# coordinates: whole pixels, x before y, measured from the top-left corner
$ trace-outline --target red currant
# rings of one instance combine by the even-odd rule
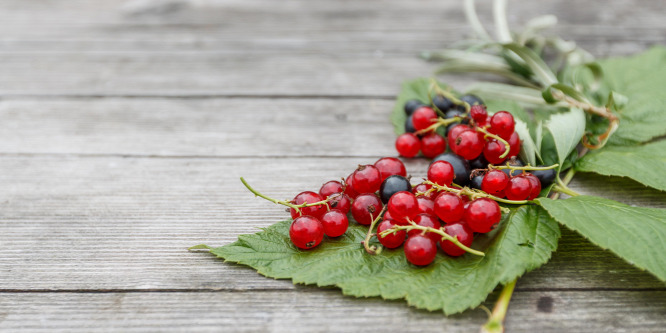
[[[353,188],[353,173],[346,178],[345,183],[345,188],[344,193],[348,195],[352,199],[356,198],[359,194]]]
[[[424,227],[428,227],[436,229],[440,229],[441,225],[439,221],[435,216],[428,214],[420,214],[415,217],[414,222],[418,225]],[[438,241],[441,236],[435,233],[426,232],[426,236],[430,237],[434,241]],[[424,232],[421,230],[415,229],[411,230],[407,233],[409,237],[411,237],[418,234],[422,234]]]
[[[509,139],[506,141],[509,143],[510,147],[509,153],[506,158],[510,158],[519,155],[521,146],[520,138],[517,132],[513,132]]]
[[[406,220],[413,220],[419,213],[419,209],[418,202],[416,198],[412,193],[406,191],[402,191],[394,194],[389,200],[387,204],[387,210],[396,223],[401,224],[406,224],[409,222]]]
[[[332,194],[342,192],[343,188],[342,184],[338,181],[328,181],[322,185],[319,191],[319,195],[323,198],[325,198],[331,195]]]
[[[366,225],[370,225],[374,219],[378,216],[383,207],[379,197],[374,194],[370,193],[366,193],[360,195],[353,201],[351,209],[352,216],[359,224]]]
[[[435,213],[440,219],[446,223],[451,223],[456,222],[462,219],[465,213],[463,200],[458,195],[448,192],[441,192],[435,199],[435,205],[434,207]]]
[[[381,177],[381,181],[383,181],[387,178],[392,175],[399,175],[405,177],[407,176],[406,168],[402,161],[396,158],[392,157],[385,157],[381,158],[374,163],[374,166],[379,170]]]
[[[455,146],[452,147],[452,150],[457,154],[467,160],[472,160],[478,157],[483,151],[484,146],[485,142],[482,136],[479,135],[479,133],[473,130],[465,130],[457,135],[455,139]]]
[[[452,151],[454,151],[453,150],[455,146],[455,140],[458,135],[462,132],[466,130],[470,130],[472,129],[470,126],[462,124],[458,124],[456,125],[455,125],[448,131],[447,136],[448,145]]]
[[[483,150],[483,154],[487,161],[493,164],[500,164],[505,161],[506,157],[502,158],[500,156],[507,150],[504,144],[494,139],[490,139],[492,140],[487,141]]]
[[[390,220],[394,221],[393,217],[392,217],[388,211],[385,211],[384,216],[383,214],[383,219],[386,220]]]
[[[421,151],[424,156],[428,158],[433,158],[442,153],[446,150],[446,143],[444,139],[439,134],[435,133],[430,133],[421,138]]]
[[[291,217],[294,219],[300,216],[306,216],[304,215],[312,216],[319,219],[326,213],[327,209],[326,204],[311,206],[300,208],[300,213],[295,210],[294,208],[290,208]],[[298,194],[291,202],[296,205],[299,205],[305,203],[313,203],[325,200],[320,196],[320,195],[314,192],[310,191],[305,191]]]
[[[432,108],[428,107],[420,107],[413,113],[412,118],[414,127],[417,131],[420,130],[425,129],[434,123],[437,118],[437,114]]]
[[[532,190],[532,186],[529,180],[521,175],[511,177],[507,186],[504,191],[507,199],[512,200],[526,200],[530,195]]]
[[[321,222],[323,226],[325,235],[329,237],[338,237],[344,234],[348,227],[349,222],[346,214],[341,211],[336,209],[332,209],[322,216]]]
[[[507,185],[509,181],[509,177],[503,172],[499,170],[490,170],[483,178],[481,186],[482,190],[490,194],[495,195],[499,194]]]
[[[416,195],[418,194],[416,193],[426,193],[428,190],[432,188],[432,185],[428,184],[422,184],[424,183],[416,185],[412,189],[412,193]],[[425,197],[433,200],[436,195],[436,192],[431,192],[426,196]]]
[[[486,119],[488,115],[486,108],[484,105],[472,105],[470,109],[470,115],[473,120],[477,123],[485,122]]]
[[[479,198],[471,202],[465,212],[465,220],[470,228],[475,232],[486,233],[490,231],[501,219],[501,211],[499,205],[494,201],[488,198]]]
[[[427,173],[427,179],[437,184],[442,185],[450,186],[455,176],[453,166],[449,162],[445,161],[434,161],[429,167]]]
[[[468,247],[472,245],[473,239],[473,232],[469,226],[463,222],[458,222],[456,223],[448,224],[444,227],[444,231],[451,236],[457,238],[459,242]],[[462,255],[466,252],[451,241],[439,238],[440,247],[447,255],[456,257]]]
[[[499,111],[492,116],[490,121],[490,125],[489,132],[490,132],[499,136],[506,140],[509,138],[514,131],[515,126],[515,122],[513,116],[509,112],[505,111]]]
[[[352,177],[354,190],[359,193],[373,193],[379,190],[382,182],[380,173],[378,169],[372,165],[365,165],[363,166],[359,166],[357,170],[354,172]]]
[[[437,251],[436,242],[429,237],[420,234],[412,237],[409,237],[405,243],[404,248],[405,255],[408,261],[414,265],[423,266],[430,264],[435,259]]]
[[[321,243],[324,235],[324,228],[319,219],[311,216],[302,216],[295,219],[292,223],[289,230],[290,239],[295,246],[302,249],[311,249]]]
[[[526,173],[522,175],[522,176],[529,180],[531,185],[531,190],[530,195],[527,200],[533,200],[538,197],[541,191],[541,183],[539,179],[534,175],[530,173]]]
[[[420,142],[419,138],[415,135],[411,133],[404,133],[397,137],[395,144],[396,149],[399,154],[404,157],[411,158],[415,156],[419,153],[420,149]]]
[[[377,232],[377,237],[380,243],[385,247],[391,249],[396,248],[400,246],[404,243],[406,237],[406,233],[403,229],[394,233],[390,233],[385,236],[381,236],[380,233],[397,225],[395,222],[389,219],[385,219],[378,225]]]
[[[434,202],[432,199],[422,196],[418,196],[417,199],[419,210],[422,214],[423,213],[434,215],[435,214],[434,209]]]
[[[328,202],[329,207],[332,209],[336,209],[341,211],[345,213],[345,214],[349,212],[351,205],[351,200],[349,196],[345,194],[333,194],[333,198]]]

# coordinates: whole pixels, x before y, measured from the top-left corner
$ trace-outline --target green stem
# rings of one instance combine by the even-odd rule
[[[500,169],[521,170],[532,171],[541,170],[548,170],[556,168],[560,165],[559,164],[555,164],[550,166],[542,167],[535,167],[528,164],[529,165],[523,166],[511,166],[507,161],[507,165],[499,165],[495,166],[493,165],[489,165],[489,169],[495,169],[502,170]]]
[[[363,242],[364,248],[368,254],[376,255],[380,254],[382,250],[381,246],[378,247],[374,245],[370,247],[369,243],[373,233],[374,228],[377,223],[382,217],[387,208],[386,204],[378,215],[371,223],[365,238]]]
[[[420,135],[428,133],[433,131],[442,126],[447,126],[452,123],[462,121],[463,118],[459,116],[454,116],[454,117],[446,119],[442,119],[440,118],[436,119],[434,123],[428,127],[424,129],[420,130],[415,133],[416,135]]]
[[[510,150],[510,146],[508,142],[502,138],[494,134],[490,133],[486,130],[485,129],[480,127],[475,127],[476,131],[483,133],[486,137],[490,137],[500,142],[505,146],[505,150],[503,154],[499,156],[499,157],[503,159],[504,158],[509,154]]]
[[[465,112],[467,115],[470,111],[471,106],[466,102],[459,99],[453,94],[440,88],[435,79],[431,79],[431,88],[429,91],[430,94],[430,90],[434,90],[436,94],[441,95],[446,98],[452,101],[454,104],[459,105],[463,105],[465,108]]]
[[[559,174],[556,179],[556,185],[552,188],[557,192],[552,194],[550,198],[554,200],[559,198],[560,193],[564,193],[561,191],[556,191],[555,186],[563,187],[568,189],[567,185],[569,184],[569,183],[573,178],[575,174],[575,170],[571,167],[566,174],[563,180],[559,179]]]
[[[576,192],[565,186],[559,185],[561,184],[555,184],[552,189],[557,192],[563,193],[573,197],[574,196],[579,196],[580,194]]]
[[[424,232],[429,232],[434,233],[440,235],[444,239],[450,241],[460,248],[469,253],[479,256],[485,256],[485,252],[478,251],[470,248],[461,243],[457,238],[447,234],[444,230],[427,227],[420,226],[413,222],[414,221],[409,221],[410,225],[405,226],[401,225],[397,225],[380,233],[383,236],[402,230],[408,232],[412,230],[420,230]]]
[[[514,290],[515,286],[517,280],[513,280],[505,285],[502,290],[491,315],[489,319],[483,327],[482,325],[482,332],[493,333],[499,333],[504,332],[503,324],[508,308],[511,297]]]
[[[525,200],[512,200],[504,199],[491,195],[479,190],[473,189],[466,187],[459,189],[453,188],[446,186],[440,185],[428,180],[424,180],[423,184],[428,184],[432,186],[432,188],[421,194],[427,195],[435,191],[445,191],[458,194],[459,195],[464,195],[468,196],[472,200],[483,197],[491,199],[495,201],[510,204],[526,204],[531,201]]]
[[[274,203],[286,206],[294,209],[300,213],[300,208],[327,204],[328,202],[336,196],[332,195],[327,198],[327,199],[320,201],[312,203],[308,203],[306,202],[302,204],[297,205],[290,202],[286,200],[278,200],[267,196],[259,192],[250,186],[243,177],[239,177],[241,181],[247,189],[257,196]]]

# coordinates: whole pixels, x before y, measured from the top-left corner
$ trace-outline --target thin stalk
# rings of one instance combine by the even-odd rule
[[[508,308],[517,280],[513,280],[505,285],[502,290],[491,315],[489,319],[484,326],[482,326],[481,332],[488,333],[499,333],[504,332],[504,328],[503,324]]]
[[[477,250],[472,249],[468,247],[461,243],[457,238],[447,234],[444,230],[427,227],[420,226],[413,222],[414,221],[409,221],[410,225],[405,226],[401,225],[397,225],[380,233],[383,236],[402,230],[408,232],[412,230],[420,230],[425,233],[429,232],[434,233],[440,235],[444,239],[450,241],[460,248],[469,253],[479,256],[485,256],[485,253]]]
[[[371,246],[369,244],[370,240],[373,235],[374,228],[377,223],[382,217],[387,208],[387,205],[385,205],[378,215],[371,223],[365,238],[363,242],[364,248],[366,252],[372,255],[377,255],[381,253],[383,247],[379,246],[379,247],[375,245]]]
[[[504,199],[491,195],[479,190],[471,189],[467,187],[463,187],[459,189],[441,185],[428,180],[424,180],[423,184],[428,184],[433,187],[422,194],[428,195],[434,191],[444,191],[468,196],[472,200],[479,198],[488,198],[493,200],[499,202],[510,204],[526,204],[531,201],[525,200],[510,200]]]
[[[542,167],[538,167],[530,166],[529,164],[525,166],[512,166],[507,163],[507,165],[489,165],[489,169],[496,169],[500,170],[504,169],[508,169],[513,171],[516,170],[534,171],[541,170],[548,170],[556,168],[560,165],[559,164],[555,164],[550,166]]]
[[[325,205],[336,196],[332,195],[327,198],[327,199],[320,201],[312,203],[307,203],[307,202],[298,205],[294,204],[289,201],[285,200],[278,200],[267,196],[259,192],[250,186],[243,177],[240,177],[241,182],[243,183],[246,188],[256,196],[260,197],[273,203],[286,206],[294,209],[300,213],[300,208],[308,207],[312,206]]]
[[[483,128],[477,127],[474,129],[479,132],[485,134],[485,137],[490,137],[497,140],[505,146],[505,151],[500,156],[502,159],[506,157],[510,151],[510,146],[508,142],[502,138],[494,134],[490,133],[486,130]]]
[[[474,0],[465,0],[464,5],[464,11],[467,19],[477,36],[481,39],[488,40],[492,40],[490,36],[486,31],[479,19],[476,13],[475,7]]]

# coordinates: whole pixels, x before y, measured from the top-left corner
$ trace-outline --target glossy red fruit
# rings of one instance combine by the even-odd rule
[[[319,191],[319,195],[323,198],[325,198],[334,193],[338,193],[343,191],[343,187],[340,181],[328,181],[322,185]]]
[[[510,146],[510,150],[508,156],[507,154],[507,158],[510,158],[519,155],[521,146],[520,138],[517,132],[513,132],[509,139],[506,141],[508,142]]]
[[[533,200],[538,197],[541,191],[541,183],[539,179],[534,175],[530,173],[524,173],[522,176],[526,178],[530,181],[531,186],[531,190],[530,195],[527,200]]]
[[[353,199],[357,197],[359,193],[354,190],[353,187],[353,173],[346,178],[345,183],[345,188],[344,193],[348,195],[349,197]]]
[[[289,230],[290,239],[295,246],[302,249],[310,249],[315,247],[321,243],[324,235],[324,228],[319,219],[311,216],[302,216],[295,219],[292,223]]]
[[[521,175],[511,177],[509,182],[504,191],[507,199],[512,200],[526,200],[530,195],[532,190],[532,186],[529,180]]]
[[[402,161],[397,158],[393,157],[384,157],[377,160],[373,165],[379,170],[382,182],[387,178],[392,175],[399,175],[405,177],[407,176],[406,168]]]
[[[378,216],[381,211],[383,206],[378,196],[372,193],[365,193],[361,194],[353,201],[351,209],[352,216],[359,224],[366,225],[370,225],[374,219]]]
[[[448,224],[444,227],[444,231],[451,236],[457,238],[459,242],[468,247],[470,247],[473,241],[473,231],[466,223],[462,222]],[[465,250],[462,249],[449,240],[442,240],[440,236],[439,243],[440,247],[447,255],[456,257],[465,254]]]
[[[418,194],[416,193],[426,193],[431,187],[432,189],[432,185],[422,183],[417,185],[412,188],[412,193],[416,195]],[[436,195],[436,192],[432,191],[434,192],[430,192],[427,196],[424,197],[431,199],[434,199]]]
[[[458,135],[455,139],[455,146],[452,147],[452,150],[458,155],[462,157],[467,160],[472,160],[478,157],[483,151],[485,143],[483,137],[479,135],[479,133],[474,130],[467,130],[458,134]]]
[[[506,156],[505,158],[500,157],[506,150],[505,145],[494,139],[490,139],[492,140],[487,141],[483,150],[483,154],[487,161],[492,164],[500,164],[506,160]]]
[[[454,168],[449,162],[445,161],[436,161],[430,165],[427,172],[427,179],[439,185],[443,185],[450,186],[455,176]]]
[[[413,264],[419,266],[424,266],[430,264],[435,259],[437,251],[436,242],[429,237],[421,235],[416,235],[412,237],[409,237],[405,243],[404,248],[405,255],[408,261]]]
[[[359,168],[354,172],[352,177],[354,190],[359,193],[373,193],[379,190],[382,182],[380,173],[378,169],[372,165],[365,165],[357,167]]]
[[[437,217],[429,214],[420,214],[415,217],[414,222],[418,225],[423,227],[427,227],[437,229],[441,228],[441,225]],[[434,241],[438,241],[441,236],[435,233],[427,232],[425,235],[429,237]],[[409,237],[419,234],[423,234],[423,231],[414,229],[416,230],[411,230],[407,233]]]
[[[386,220],[394,220],[393,218],[388,211],[385,211],[384,216],[383,214],[383,219]]]
[[[326,213],[327,209],[326,204],[318,205],[300,208],[300,213],[295,210],[294,208],[290,208],[291,217],[294,219],[300,216],[306,216],[304,215],[312,216],[319,219]],[[310,191],[305,191],[298,194],[291,202],[296,205],[299,205],[305,203],[313,203],[325,200],[320,196],[320,195],[314,192]]]
[[[490,132],[499,136],[508,141],[515,128],[515,122],[513,116],[509,112],[505,111],[499,111],[492,116],[490,121],[490,125],[489,132]]]
[[[486,233],[492,230],[493,226],[497,224],[501,219],[501,211],[497,202],[487,198],[478,198],[480,199],[473,200],[465,211],[465,221],[470,228],[475,232]]]
[[[446,223],[451,223],[456,222],[462,219],[464,215],[465,211],[464,207],[464,203],[460,196],[449,192],[442,192],[434,199],[435,205],[434,209],[436,215],[443,221]]]
[[[481,186],[483,191],[495,196],[501,192],[507,185],[509,181],[509,176],[500,170],[490,170],[484,177]]]
[[[486,108],[484,105],[477,104],[470,107],[470,115],[473,120],[477,123],[485,122],[488,115]]]
[[[433,200],[423,196],[418,196],[417,199],[419,209],[420,213],[435,215],[434,208],[434,202]]]
[[[425,129],[434,123],[437,118],[437,114],[432,108],[428,107],[420,107],[413,113],[412,118],[413,123],[414,127],[417,131],[420,130]]]
[[[457,136],[457,135],[466,130],[470,130],[473,129],[469,126],[464,124],[459,124],[452,127],[447,134],[447,141],[448,145],[453,152],[453,148],[455,145],[455,140]]]
[[[409,220],[413,220],[419,213],[419,208],[417,199],[411,192],[401,191],[392,195],[387,204],[387,210],[395,222],[399,224],[407,224]]]
[[[384,247],[392,249],[401,246],[404,242],[406,238],[406,233],[403,229],[394,233],[390,233],[385,236],[381,236],[382,232],[391,228],[397,225],[395,222],[389,219],[385,219],[378,225],[377,232],[377,237],[379,241]]]
[[[331,194],[332,198],[328,203],[330,208],[339,210],[345,213],[345,214],[349,212],[351,205],[351,200],[349,196],[345,194],[341,194],[333,193],[335,194]]]
[[[431,133],[426,135],[421,138],[421,151],[424,156],[428,158],[433,158],[443,153],[446,149],[446,143],[444,139],[439,134],[435,133]]]
[[[420,149],[420,142],[419,138],[415,135],[411,133],[404,133],[397,137],[395,144],[396,149],[398,153],[402,156],[409,158],[415,157],[419,153]]]
[[[321,220],[324,230],[324,234],[329,237],[338,237],[342,235],[347,231],[349,223],[346,213],[336,209],[332,209],[326,213],[322,216]]]

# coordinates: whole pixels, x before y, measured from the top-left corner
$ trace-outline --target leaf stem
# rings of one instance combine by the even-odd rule
[[[377,223],[382,217],[387,208],[387,205],[385,205],[378,215],[371,223],[365,238],[363,242],[364,248],[366,252],[372,255],[376,255],[380,254],[382,250],[382,246],[375,246],[377,245],[370,246],[369,244],[370,240],[373,235],[374,228]]]
[[[451,124],[456,122],[460,122],[463,118],[459,116],[455,116],[447,119],[443,119],[439,118],[435,120],[433,124],[426,128],[415,132],[416,135],[420,135],[428,133],[434,131],[438,128],[442,126],[447,126]]]
[[[518,170],[532,171],[541,170],[548,170],[557,168],[560,164],[554,164],[550,166],[540,167],[535,167],[528,164],[529,165],[523,166],[511,166],[508,161],[506,165],[488,165],[489,169],[494,169],[503,170],[501,169]]]
[[[556,181],[557,185],[563,186],[566,187],[573,178],[575,174],[575,170],[571,167],[565,175],[564,179],[562,181],[559,177],[559,175],[557,175]],[[558,198],[561,192],[557,191],[555,192],[557,193],[553,193],[550,198],[554,200]],[[587,151],[586,149],[580,156],[582,157]]]
[[[453,188],[446,186],[440,185],[428,180],[424,180],[423,184],[428,184],[433,187],[422,194],[427,195],[435,191],[445,191],[458,194],[459,195],[464,195],[468,196],[472,200],[483,197],[491,199],[495,201],[510,204],[526,204],[531,201],[525,200],[510,200],[504,199],[497,197],[476,189],[471,189],[467,187],[463,187],[459,189]]]
[[[297,205],[290,202],[286,200],[278,200],[267,196],[259,192],[250,186],[243,177],[239,177],[241,181],[248,190],[257,196],[276,204],[283,205],[294,209],[300,213],[300,208],[322,205],[327,205],[330,200],[338,196],[332,195],[327,198],[327,199],[313,203],[309,203],[305,202],[302,204]]]
[[[445,232],[442,228],[438,229],[427,227],[417,225],[414,221],[408,221],[410,225],[397,225],[380,233],[383,236],[402,230],[408,232],[412,230],[420,230],[425,233],[429,232],[434,233],[440,235],[444,239],[450,241],[463,250],[469,253],[479,256],[485,256],[485,252],[478,251],[470,248],[461,243],[457,238],[450,235]]]
[[[441,89],[437,83],[437,82],[434,78],[432,79],[431,80],[431,84],[429,92],[432,90],[434,90],[436,94],[441,95],[446,98],[452,101],[454,104],[459,105],[463,105],[465,108],[465,113],[469,113],[471,106],[466,102],[459,99],[453,94],[448,91]]]
[[[503,288],[498,299],[491,315],[489,319],[483,327],[482,325],[482,332],[486,333],[499,333],[504,332],[503,324],[508,308],[515,286],[517,280],[516,279],[506,284]]]
[[[502,138],[494,134],[490,133],[486,130],[483,128],[479,127],[475,127],[476,131],[485,134],[485,137],[490,137],[497,140],[505,146],[505,151],[499,157],[503,159],[504,158],[509,154],[510,150],[510,146],[508,142]]]

